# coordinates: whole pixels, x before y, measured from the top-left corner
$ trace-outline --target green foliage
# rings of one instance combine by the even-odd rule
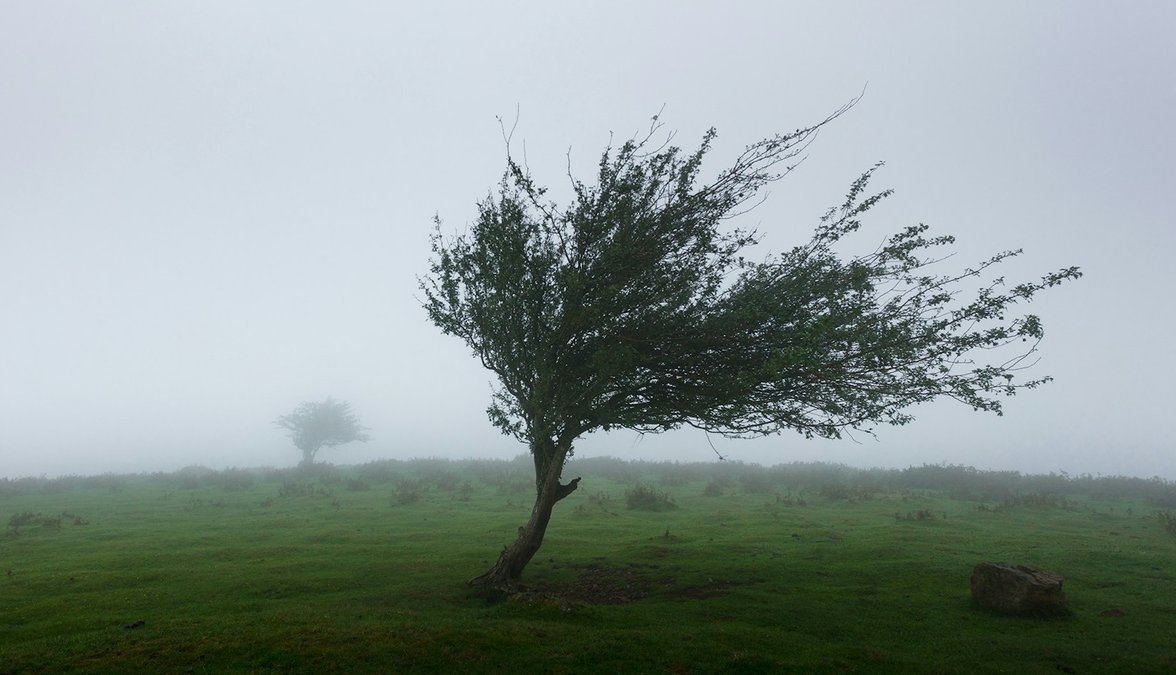
[[[276,425],[289,431],[294,444],[303,452],[303,463],[308,465],[312,464],[318,451],[323,447],[331,447],[349,442],[370,440],[365,428],[360,425],[358,418],[351,410],[349,403],[335,400],[329,397],[322,402],[303,402],[290,414],[280,417],[275,421]]]
[[[762,435],[792,428],[808,436],[838,437],[845,429],[868,429],[874,423],[906,424],[911,405],[946,395],[979,410],[1000,412],[1000,399],[1049,379],[1016,380],[1044,332],[1034,315],[1011,316],[1012,309],[1045,289],[1081,275],[1071,267],[1008,288],[1003,277],[988,279],[990,269],[1020,252],[1007,250],[961,272],[933,273],[952,237],[927,237],[924,224],[903,229],[868,254],[845,258],[835,250],[862,225],[860,218],[891,191],[867,192],[875,166],[853,182],[844,203],[822,216],[809,242],[760,262],[748,262],[745,249],[758,241],[754,233],[720,226],[754,204],[760,190],[786,173],[816,131],[843,110],[818,125],[755,142],[713,181],[700,180],[701,164],[716,135],[711,129],[694,152],[655,143],[657,119],[648,136],[605,149],[594,184],[573,180],[574,198],[565,208],[552,203],[528,171],[511,160],[496,193],[478,204],[478,215],[468,233],[445,238],[437,225],[429,274],[420,282],[429,318],[444,332],[462,338],[501,383],[489,411],[493,424],[537,448],[544,443],[564,444],[593,429],[623,428],[655,432],[688,425],[733,436]],[[963,285],[981,285],[972,299],[963,299]],[[994,364],[975,360],[991,352],[1002,355]]]

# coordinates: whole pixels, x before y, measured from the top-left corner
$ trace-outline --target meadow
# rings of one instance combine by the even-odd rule
[[[780,465],[630,463],[607,459],[574,460],[565,476],[583,476],[579,490],[558,505],[543,548],[524,575],[529,592],[505,599],[471,591],[463,582],[484,570],[528,515],[533,495],[528,461],[387,461],[352,467],[214,471],[195,466],[170,474],[0,480],[0,673],[120,672],[653,673],[1176,673],[1176,485],[1158,479],[995,473],[943,466],[864,471],[823,464]],[[989,560],[1031,564],[1063,574],[1071,613],[1061,617],[999,616],[974,607],[969,598],[972,566]]]

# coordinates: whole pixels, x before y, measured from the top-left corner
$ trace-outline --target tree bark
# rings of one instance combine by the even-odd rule
[[[578,487],[579,477],[562,486],[559,481],[570,446],[558,447],[548,444],[548,448],[534,447],[536,470],[536,500],[528,522],[518,529],[518,535],[514,542],[504,549],[495,563],[489,570],[468,582],[470,586],[488,588],[511,593],[518,591],[523,570],[540,548],[555,504],[572,493]]]

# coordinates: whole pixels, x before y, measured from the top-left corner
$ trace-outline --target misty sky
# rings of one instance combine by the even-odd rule
[[[593,2],[589,3],[143,2],[0,2],[0,476],[170,470],[198,462],[213,467],[295,464],[301,455],[272,421],[302,401],[332,396],[349,401],[371,430],[372,442],[323,450],[321,458],[340,463],[425,456],[510,458],[525,449],[492,429],[485,416],[491,377],[456,339],[439,334],[419,307],[416,277],[426,271],[432,216],[460,230],[501,175],[506,151],[496,116],[519,121],[513,142],[537,178],[564,196],[567,166],[587,179],[611,132],[622,139],[644,129],[658,109],[680,145],[691,149],[710,125],[720,133],[707,165],[713,173],[753,140],[817,121],[867,88],[860,105],[820,133],[799,170],[771,188],[768,202],[739,221],[764,233],[761,256],[805,242],[824,209],[840,202],[851,180],[880,159],[887,163],[873,183],[897,193],[873,211],[848,247],[864,253],[896,229],[923,221],[959,241],[950,266],[963,267],[1009,247],[1026,251],[1001,271],[1012,282],[1078,264],[1086,277],[1046,293],[1032,306],[1047,328],[1035,374],[1052,374],[1056,382],[1007,401],[1005,417],[976,413],[951,401],[921,406],[910,427],[881,427],[877,440],[808,441],[796,433],[752,441],[710,440],[731,459],[765,463],[818,460],[893,467],[943,462],[1025,471],[1176,476],[1173,435],[1165,423],[1176,409],[1171,262],[1176,252],[1172,207],[1176,106],[1176,2]],[[617,432],[581,439],[578,454],[707,461],[715,456],[701,431],[654,436]]]

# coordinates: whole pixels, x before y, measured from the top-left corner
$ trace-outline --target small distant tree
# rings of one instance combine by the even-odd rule
[[[656,142],[657,117],[648,135],[604,149],[594,184],[572,179],[572,204],[562,208],[548,200],[527,169],[510,158],[498,191],[479,203],[477,217],[467,234],[443,237],[438,222],[429,274],[421,281],[427,315],[443,332],[461,338],[500,382],[488,411],[491,423],[529,446],[535,469],[536,500],[530,518],[488,571],[470,583],[512,590],[541,544],[555,504],[576,490],[578,479],[561,484],[561,472],[577,438],[594,430],[625,429],[656,433],[685,425],[734,437],[758,436],[792,429],[808,437],[836,438],[853,429],[868,432],[875,423],[906,424],[912,405],[947,397],[979,410],[1000,413],[1000,398],[1040,384],[1049,378],[1018,379],[1044,332],[1038,317],[1011,313],[1042,290],[1080,276],[1073,266],[1012,287],[988,272],[1020,251],[1005,251],[962,271],[935,272],[951,236],[927,237],[924,224],[902,229],[856,256],[843,255],[844,240],[859,229],[862,216],[891,191],[866,192],[875,166],[853,182],[844,202],[823,215],[807,243],[754,263],[744,250],[758,241],[756,233],[720,226],[756,205],[763,188],[785,175],[816,132],[845,108],[821,123],[754,143],[714,178],[704,182],[699,169],[716,133],[710,130],[694,153]]]
[[[303,452],[302,465],[314,464],[316,453],[323,447],[330,447],[355,441],[363,442],[370,440],[366,428],[361,426],[357,417],[347,402],[337,401],[329,397],[322,402],[303,402],[291,413],[278,418],[275,422],[276,425],[289,431],[294,444]]]

